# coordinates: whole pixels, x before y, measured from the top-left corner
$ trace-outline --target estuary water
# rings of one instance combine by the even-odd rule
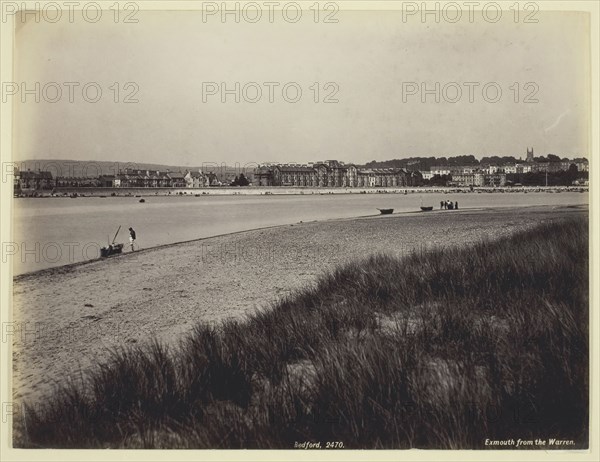
[[[118,227],[122,227],[115,241],[128,244],[128,227],[133,227],[137,234],[137,243],[140,249],[223,234],[271,226],[318,220],[355,217],[380,214],[376,208],[394,208],[394,213],[419,211],[420,205],[431,205],[438,211],[442,200],[459,201],[459,209],[498,207],[518,207],[540,205],[580,205],[588,203],[588,194],[576,192],[551,193],[547,192],[509,193],[421,193],[417,191],[409,194],[326,194],[283,196],[277,195],[197,196],[164,196],[146,197],[144,204],[134,197],[79,197],[19,198],[14,200],[13,241],[5,245],[2,255],[13,254],[13,275],[99,258],[99,249],[112,240]]]

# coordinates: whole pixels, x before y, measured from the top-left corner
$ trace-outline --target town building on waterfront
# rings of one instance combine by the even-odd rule
[[[210,186],[209,180],[207,176],[203,172],[199,170],[194,172],[190,171],[187,172],[184,177],[185,181],[185,186],[189,188],[201,188],[205,187]]]
[[[506,186],[506,174],[502,172],[488,173],[481,171],[476,171],[471,173],[463,173],[453,174],[451,182],[452,185],[463,187],[469,186],[480,187],[486,186],[497,187]]]
[[[506,185],[506,177],[507,179],[506,173],[502,172],[496,172],[498,173],[484,175],[484,186],[495,187],[502,187]]]
[[[180,172],[167,172],[167,174],[171,181],[169,186],[175,188],[182,188],[187,187],[186,173]]]
[[[97,186],[101,187],[124,188],[183,188],[189,187],[195,183],[187,181],[189,172],[185,173],[179,172],[142,170],[126,169],[125,171],[114,175],[100,175],[97,180]],[[67,180],[66,184],[57,184],[58,187],[70,186]],[[198,178],[204,178],[201,173]],[[199,188],[204,186],[195,186]]]
[[[448,175],[452,174],[454,172],[459,173],[459,171],[449,166],[432,166],[430,169],[432,176],[439,175],[439,176]],[[462,166],[460,172],[460,173],[464,173],[462,171]]]
[[[14,185],[15,189],[28,190],[34,190],[53,189],[55,182],[52,173],[48,171],[30,171],[32,170],[20,171],[17,169],[14,174]]]
[[[484,186],[484,178],[486,174],[479,172],[475,173],[464,173],[452,174],[452,179],[451,183],[456,186],[462,186],[460,187],[469,186],[479,187]]]
[[[101,181],[101,177],[57,177],[54,182],[53,187],[59,188],[72,187],[100,187],[102,183]]]
[[[309,164],[269,164],[260,166],[254,170],[255,183],[259,186],[325,187],[386,187],[417,186],[422,183],[422,177],[419,172],[414,172],[401,168],[384,168],[372,169],[362,168],[352,164],[346,164],[333,159]]]

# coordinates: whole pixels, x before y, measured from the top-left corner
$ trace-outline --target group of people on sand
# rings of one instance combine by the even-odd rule
[[[444,201],[441,201],[440,204],[440,209],[454,210],[458,210],[458,203],[457,201],[453,203],[452,201],[448,200]]]

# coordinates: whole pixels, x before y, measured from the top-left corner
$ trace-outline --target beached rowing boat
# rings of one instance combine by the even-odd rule
[[[119,226],[117,231],[113,239],[112,243],[108,244],[107,246],[100,249],[100,257],[108,257],[115,254],[121,254],[123,249],[124,245],[123,243],[114,243],[121,228],[121,226]]]
[[[382,215],[385,214],[392,214],[394,209],[379,209],[378,207],[378,209]]]
[[[115,254],[121,254],[124,246],[124,244],[120,243],[118,244],[110,244],[106,247],[101,247],[100,252],[101,257],[108,257]]]

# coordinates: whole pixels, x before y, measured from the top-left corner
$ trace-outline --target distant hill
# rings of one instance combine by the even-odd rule
[[[230,166],[209,164],[202,166],[188,166],[131,162],[103,161],[81,161],[54,159],[43,160],[41,159],[31,159],[28,160],[16,162],[16,166],[22,171],[30,170],[35,171],[39,170],[44,171],[50,171],[54,177],[97,177],[101,175],[113,175],[120,172],[124,172],[128,168],[137,170],[164,171],[178,172],[195,171],[201,170],[205,172],[214,172],[221,182],[231,182],[238,174],[243,173],[251,182],[253,178],[253,169],[251,168],[247,171],[242,170],[242,167],[234,167]]]

